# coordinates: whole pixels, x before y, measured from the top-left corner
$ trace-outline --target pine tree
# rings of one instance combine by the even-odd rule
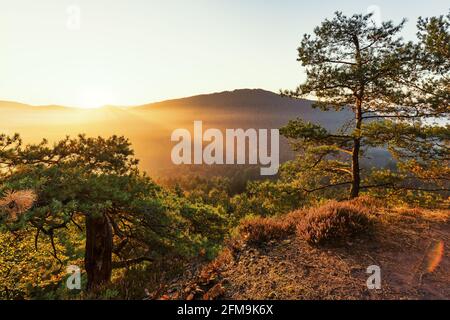
[[[448,55],[449,33],[448,17],[443,17],[419,20],[418,43],[405,43],[399,35],[406,20],[397,25],[390,21],[377,26],[371,19],[371,14],[347,17],[338,11],[333,19],[325,21],[314,30],[314,36],[305,34],[298,51],[298,59],[306,69],[307,80],[294,91],[285,90],[282,94],[295,98],[313,96],[317,99],[313,106],[325,110],[350,110],[354,116],[351,123],[347,123],[335,132],[330,132],[319,125],[305,122],[300,119],[292,120],[281,131],[296,147],[304,152],[304,156],[312,161],[311,169],[320,170],[322,174],[329,176],[328,182],[308,191],[314,191],[336,186],[350,185],[350,199],[359,196],[361,190],[378,187],[402,187],[396,180],[377,181],[373,184],[363,184],[361,160],[368,147],[387,147],[399,164],[409,159],[420,159],[422,163],[429,164],[437,160],[448,160],[449,150],[447,146],[449,135],[449,127],[444,125],[449,115],[449,76],[450,72]]]
[[[45,140],[40,144],[23,146],[19,135],[10,136],[0,135],[0,179],[0,231],[35,230],[36,248],[42,235],[49,239],[55,260],[63,266],[55,235],[71,226],[75,226],[85,241],[84,266],[87,276],[86,288],[90,291],[96,291],[110,281],[113,269],[126,267],[143,262],[151,263],[169,254],[173,257],[189,257],[201,250],[215,250],[215,246],[224,239],[226,223],[224,217],[213,207],[199,203],[192,203],[180,196],[175,195],[160,187],[138,169],[138,160],[134,158],[134,152],[128,139],[119,136],[91,138],[81,135],[76,138],[66,138],[50,146]]]

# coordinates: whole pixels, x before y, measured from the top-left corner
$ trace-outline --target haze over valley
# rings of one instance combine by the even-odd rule
[[[173,166],[169,155],[174,144],[170,139],[172,131],[178,128],[185,128],[192,131],[194,120],[202,120],[204,128],[217,128],[221,130],[238,128],[273,129],[282,127],[291,119],[299,117],[307,121],[321,124],[328,129],[334,130],[352,117],[350,113],[330,111],[326,112],[311,108],[312,100],[296,100],[282,97],[278,94],[260,89],[241,89],[232,91],[194,96],[130,107],[110,106],[94,109],[82,109],[51,105],[47,106],[34,106],[13,102],[0,101],[0,125],[4,133],[9,134],[20,133],[25,143],[36,143],[45,138],[52,142],[63,138],[67,135],[74,136],[83,132],[88,136],[99,136],[124,135],[131,140],[142,169],[154,176]],[[281,137],[280,146],[280,160],[284,161],[294,157],[285,139]],[[385,165],[387,160],[386,155],[383,151],[376,160],[378,165]]]

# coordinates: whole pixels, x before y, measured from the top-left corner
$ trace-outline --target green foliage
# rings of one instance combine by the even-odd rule
[[[426,162],[430,160],[448,160],[448,156],[450,152],[449,144],[450,140],[450,124],[443,126],[439,126],[423,124],[419,122],[412,123],[402,122],[396,122],[388,120],[366,123],[362,129],[363,134],[367,145],[375,147],[378,146],[386,146],[393,156],[400,161],[406,159],[414,159],[418,161]]]
[[[435,161],[444,161],[443,165],[448,167],[449,155],[448,145],[450,134],[448,123],[450,99],[449,83],[450,75],[450,58],[448,41],[450,37],[450,15],[430,18],[420,18],[418,24],[418,42],[404,42],[399,35],[405,21],[397,25],[387,21],[376,27],[371,18],[371,14],[347,17],[338,11],[332,20],[327,19],[314,30],[314,35],[305,35],[298,50],[298,59],[306,69],[307,80],[294,91],[284,91],[283,94],[296,98],[312,95],[318,98],[314,106],[325,110],[334,109],[351,111],[354,115],[353,123],[345,123],[337,132],[330,132],[316,124],[307,123],[299,119],[290,121],[280,132],[289,139],[295,150],[300,152],[308,164],[301,168],[306,185],[302,189],[307,192],[323,191],[331,187],[351,187],[350,196],[355,198],[359,193],[375,188],[408,189],[416,188],[422,192],[449,192],[449,173],[431,181],[434,176],[425,176],[426,181],[421,181],[424,175],[417,172],[406,172],[409,166],[403,164],[413,160],[419,162],[424,174]],[[386,175],[387,180],[381,181],[381,175],[374,177],[362,170],[361,161],[370,147],[388,148],[399,167],[390,175]],[[308,172],[315,177],[306,178]],[[377,184],[369,183],[376,180]]]
[[[355,103],[356,96],[360,93],[361,89],[365,89],[364,94],[369,101],[389,96],[395,88],[395,84],[391,80],[392,76],[397,72],[400,61],[394,58],[393,53],[403,46],[397,33],[402,29],[405,21],[395,26],[392,22],[384,22],[381,26],[377,26],[372,22],[371,15],[355,15],[348,17],[338,11],[332,20],[327,19],[318,27],[314,31],[314,37],[305,34],[298,50],[298,59],[306,69],[308,80],[294,91],[285,91],[288,95],[297,97],[312,93],[320,99],[315,105],[326,110],[332,107],[339,110]]]
[[[10,137],[2,136],[3,147],[0,162],[10,170],[3,172],[0,193],[6,194],[9,190],[33,190],[37,199],[31,208],[13,220],[5,220],[0,227],[6,232],[21,232],[26,229],[36,235],[37,243],[51,249],[51,259],[46,260],[37,253],[35,264],[49,263],[49,271],[55,266],[64,266],[68,258],[79,258],[80,250],[75,250],[72,242],[74,235],[69,236],[65,230],[72,230],[78,240],[84,241],[84,235],[87,231],[86,218],[107,217],[109,225],[113,233],[113,267],[122,268],[138,263],[154,263],[168,257],[183,259],[195,257],[201,254],[211,258],[216,254],[228,230],[227,220],[222,210],[203,203],[193,202],[181,195],[165,190],[156,184],[147,176],[140,174],[136,166],[138,161],[132,158],[133,152],[128,141],[124,137],[98,138],[87,138],[81,135],[76,139],[67,138],[50,147],[45,141],[38,145],[22,146],[19,136]],[[33,254],[32,248],[28,246],[15,256],[20,259]],[[20,287],[14,295],[28,294],[26,290]],[[0,252],[1,259],[6,258],[9,252]],[[37,287],[50,285],[50,283],[38,282]],[[61,273],[56,273],[58,277],[52,284],[61,280]],[[12,297],[13,293],[7,293]]]
[[[63,232],[59,232],[55,235],[55,239],[59,262],[54,258],[52,244],[41,235],[36,243],[35,232],[30,228],[12,232],[6,231],[0,232],[0,284],[0,299],[49,299],[58,297],[52,292],[62,291],[67,295],[69,291],[65,288],[66,268],[67,265],[81,263],[83,255],[83,240],[74,229],[70,229]]]
[[[264,181],[257,181],[249,182],[247,188],[246,192],[236,196],[231,199],[231,204],[234,209],[233,213],[233,217],[238,220],[248,215],[271,216],[286,213],[296,209],[304,204],[304,198],[302,194],[294,184],[281,180],[273,181],[268,180]]]

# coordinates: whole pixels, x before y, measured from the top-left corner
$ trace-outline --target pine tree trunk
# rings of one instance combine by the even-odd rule
[[[350,194],[350,198],[355,198],[359,196],[360,186],[360,168],[359,161],[360,143],[360,139],[355,139],[353,148],[352,153],[352,184]]]
[[[356,124],[355,123],[356,135],[354,141],[352,153],[352,184],[350,192],[350,197],[351,199],[355,198],[359,196],[361,179],[360,176],[360,165],[359,161],[361,144],[361,140],[360,136],[362,123],[362,107],[365,88],[364,82],[362,80],[360,86],[356,95],[355,114],[355,118]],[[354,34],[353,39],[356,50],[355,58],[357,67],[360,71],[362,68],[362,63],[360,45],[358,37]]]
[[[95,290],[106,283],[110,281],[112,269],[112,245],[113,243],[111,226],[106,216],[94,217],[87,215],[86,218],[86,239],[85,262],[85,267],[87,274],[88,281],[87,284],[87,289],[91,291]]]
[[[351,199],[355,198],[359,196],[361,179],[360,176],[360,165],[359,161],[361,144],[361,139],[359,136],[362,124],[362,103],[360,99],[357,99],[355,116],[356,124],[356,137],[354,141],[352,153],[352,184],[350,192],[350,197]]]

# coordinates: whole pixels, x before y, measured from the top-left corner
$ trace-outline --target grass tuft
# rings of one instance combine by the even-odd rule
[[[330,201],[321,207],[315,208],[311,208],[303,219],[297,224],[297,233],[301,238],[305,239],[308,243],[316,245],[334,241],[345,240],[365,232],[369,232],[373,225],[371,215],[372,210],[362,203],[354,200],[344,202]]]

